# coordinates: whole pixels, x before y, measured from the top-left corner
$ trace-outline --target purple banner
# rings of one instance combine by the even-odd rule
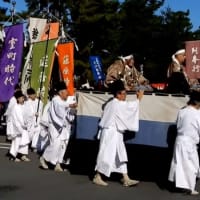
[[[18,83],[19,79],[19,74],[21,67],[23,48],[23,24],[16,24],[18,25],[14,25],[7,27],[4,28],[4,29],[6,36],[0,55],[0,102],[5,102],[7,101],[13,96],[14,90],[15,85]]]

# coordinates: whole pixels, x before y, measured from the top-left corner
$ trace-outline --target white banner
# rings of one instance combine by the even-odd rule
[[[144,96],[140,103],[140,112],[139,131],[137,132],[135,137],[127,141],[127,143],[146,145],[156,146],[161,147],[167,147],[168,145],[169,139],[173,133],[171,128],[174,127],[179,109],[186,105],[188,100],[188,96],[180,97],[170,95],[164,96],[151,94],[149,95],[144,95]],[[87,93],[79,92],[78,95],[78,107],[76,129],[76,138],[81,139],[94,140],[96,135],[98,131],[98,127],[99,121],[101,117],[103,104],[110,98],[113,96],[106,93],[104,94]],[[127,100],[132,100],[136,98],[136,94],[130,94],[127,96]]]
[[[32,53],[33,45],[31,44],[29,51],[27,55],[25,64],[22,72],[21,81],[21,88],[23,92],[23,94],[26,94],[27,89],[30,87],[30,83],[32,70]]]
[[[35,42],[37,42],[41,41],[42,36],[44,33],[45,28],[47,23],[47,19],[35,18],[30,17],[29,20],[29,28],[28,28],[30,39],[31,44]]]

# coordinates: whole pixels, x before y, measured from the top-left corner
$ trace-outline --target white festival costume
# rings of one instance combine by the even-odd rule
[[[49,162],[50,162],[55,165],[63,162],[63,158],[67,147],[68,141],[70,137],[71,131],[71,124],[74,119],[74,113],[71,113],[71,108],[69,108],[69,103],[70,102],[62,100],[57,94],[52,100],[49,109],[49,127],[50,143],[45,150],[43,154],[44,159]]]
[[[101,128],[99,133],[100,141],[100,145],[95,170],[109,177],[112,172],[116,172],[126,174],[127,172],[127,166],[126,162],[128,161],[127,156],[125,145],[123,139],[123,132],[127,130],[132,131],[138,131],[139,127],[139,100],[131,101],[130,102],[126,101],[120,101],[115,98],[108,102],[104,109],[102,118],[99,124],[100,128]]]
[[[11,136],[12,144],[11,142],[10,154],[15,157],[16,157],[18,152],[19,153],[26,155],[28,154],[28,145],[30,141],[29,138],[26,128],[24,118],[24,105],[18,104],[17,104],[13,106],[13,107],[10,118],[11,118],[12,125],[13,129],[13,133]]]
[[[199,177],[199,160],[197,148],[197,144],[199,143],[200,133],[200,111],[199,111],[191,106],[187,106],[179,111],[177,119],[177,129],[178,133],[175,144],[173,157],[172,159],[171,166],[168,179],[173,182],[175,182],[176,187],[181,188],[188,189],[192,191],[194,191],[196,182],[196,178]]]
[[[13,132],[13,126],[12,126],[13,124],[11,120],[11,115],[13,108],[17,103],[17,101],[15,97],[13,95],[9,101],[9,103],[6,111],[4,115],[6,116],[6,134],[9,140],[10,138],[11,140],[11,135],[15,134]]]
[[[33,148],[37,148],[37,144],[39,136],[40,131],[40,127],[39,125],[42,112],[43,106],[43,105],[42,101],[36,98],[35,100],[27,99],[29,100],[25,101],[26,117],[26,122],[30,139],[31,143],[31,147]],[[38,113],[38,117],[36,117],[36,113]],[[39,102],[39,106],[38,108],[38,104]],[[38,109],[39,107],[39,111]]]
[[[46,147],[49,143],[49,115],[48,111],[49,113],[49,108],[51,104],[51,101],[50,101],[45,105],[40,122],[40,132],[38,141],[37,146],[37,150],[40,152],[42,152]]]

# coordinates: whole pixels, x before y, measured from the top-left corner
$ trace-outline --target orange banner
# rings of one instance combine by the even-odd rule
[[[42,42],[43,41],[48,39],[46,38],[50,39],[54,39],[58,38],[59,27],[59,23],[57,22],[53,23],[50,23],[46,24],[46,26],[44,30],[44,32],[41,37]],[[48,37],[48,32],[50,29],[49,38]]]
[[[58,61],[61,74],[62,78],[65,82],[67,86],[69,95],[72,96],[74,95],[74,79],[73,81],[74,73],[74,43],[72,42],[68,42],[70,43],[58,44],[57,48],[58,56]]]

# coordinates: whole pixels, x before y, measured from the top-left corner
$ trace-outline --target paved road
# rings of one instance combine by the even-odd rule
[[[179,200],[200,199],[200,197],[194,197],[180,193],[174,193],[170,192],[166,189],[162,189],[156,182],[143,180],[137,187],[127,188],[123,187],[120,183],[113,179],[108,181],[109,185],[108,187],[95,186],[90,180],[88,173],[78,173],[78,167],[70,172],[55,172],[52,170],[43,170],[39,168],[38,155],[30,152],[31,162],[24,162],[16,163],[8,160],[8,159],[5,155],[7,152],[8,143],[5,143],[5,137],[0,136],[0,200],[61,200],[65,199],[72,200],[84,200],[88,199],[95,200],[104,200],[109,199],[118,200],[148,200]],[[85,155],[86,159],[82,159],[83,164],[79,163],[80,167],[84,166],[88,166],[86,163],[90,157]],[[198,186],[200,188],[199,183]]]

